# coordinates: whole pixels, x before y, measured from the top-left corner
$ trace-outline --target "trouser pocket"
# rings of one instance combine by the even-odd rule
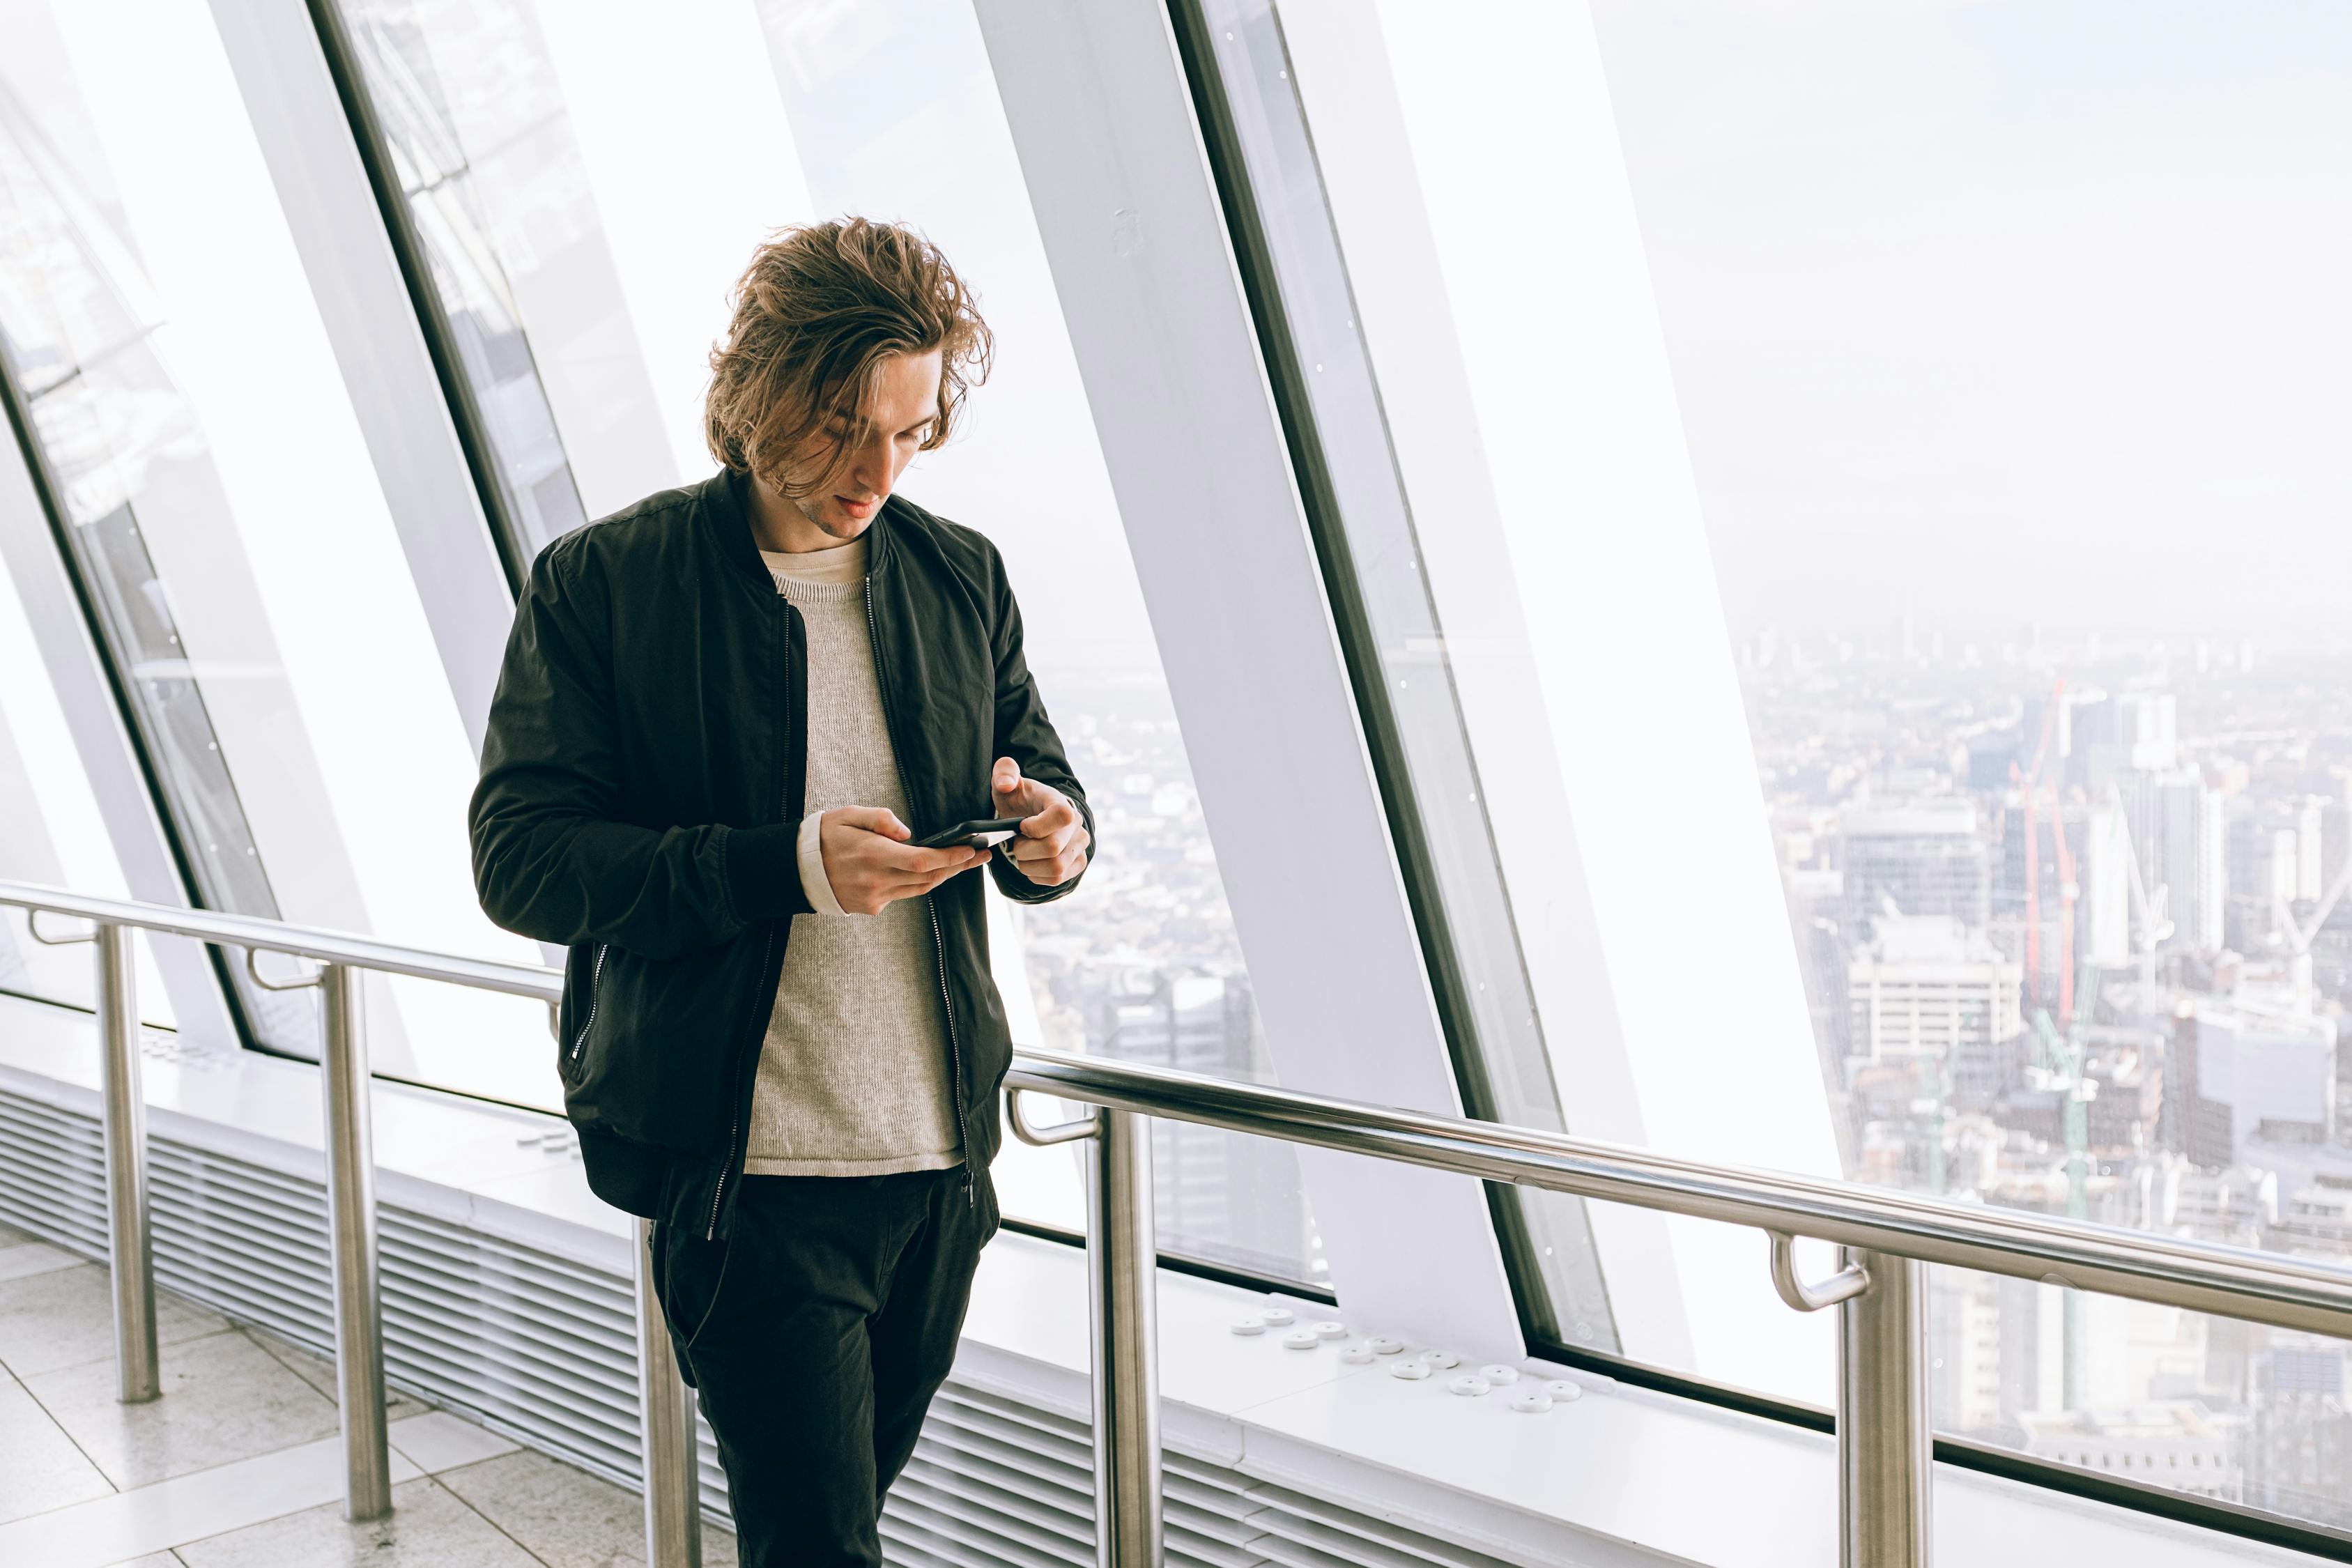
[[[656,1295],[677,1351],[683,1374],[690,1386],[694,1382],[689,1363],[694,1347],[711,1321],[725,1287],[734,1247],[729,1239],[706,1240],[670,1224],[656,1226],[653,1238]]]

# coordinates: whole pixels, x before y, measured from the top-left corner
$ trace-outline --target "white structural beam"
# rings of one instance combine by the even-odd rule
[[[1164,11],[1148,0],[982,0],[977,8],[1199,787],[1278,1076],[1286,1087],[1458,1113],[1458,1096],[1272,401]],[[1333,1283],[1352,1318],[1471,1352],[1517,1354],[1520,1331],[1483,1194],[1473,1181],[1312,1150],[1300,1157]]]
[[[513,607],[511,594],[415,310],[308,11],[301,0],[213,0],[215,20],[398,534],[464,727],[478,754]]]
[[[1570,1130],[1584,1135],[1783,1169],[1837,1174],[1834,1139],[1672,378],[1597,43],[1582,0],[1531,6],[1486,0],[1444,9],[1369,0],[1282,0],[1282,20],[1437,598]],[[1765,1283],[1763,1242],[1737,1229],[1593,1205],[1591,1217],[1625,1354],[1749,1386],[1829,1399],[1829,1323],[1786,1311]]]
[[[13,580],[130,895],[134,900],[185,908],[191,903],[139,758],[37,490],[16,442],[0,422],[0,558]],[[180,1037],[189,1044],[225,1048],[237,1045],[236,1033],[209,956],[200,942],[156,934],[149,939]]]

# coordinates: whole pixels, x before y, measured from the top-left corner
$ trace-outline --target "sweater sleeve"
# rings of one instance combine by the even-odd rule
[[[814,913],[827,915],[843,915],[847,913],[837,901],[824,864],[821,836],[823,813],[812,812],[803,818],[799,832],[796,855],[802,886]]]

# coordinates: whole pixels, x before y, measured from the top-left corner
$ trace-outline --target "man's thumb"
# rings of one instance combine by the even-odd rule
[[[892,811],[883,807],[856,806],[840,809],[839,815],[846,824],[897,840],[903,841],[911,837],[911,833]]]
[[[1021,775],[1018,766],[1011,757],[1003,757],[997,760],[994,765],[992,782],[992,791],[1001,794],[1009,794],[1017,789],[1021,782]]]

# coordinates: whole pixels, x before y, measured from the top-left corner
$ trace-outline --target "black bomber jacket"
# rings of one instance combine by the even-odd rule
[[[806,642],[802,616],[778,592],[753,540],[742,475],[727,474],[655,496],[553,542],[536,559],[521,595],[492,705],[469,819],[475,879],[483,909],[500,927],[570,949],[557,1026],[559,1069],[592,1189],[611,1205],[712,1237],[725,1235],[742,1171],[752,1089],[793,915],[809,912],[795,858],[804,788]],[[998,755],[1074,800],[1091,832],[1095,822],[1025,666],[1020,615],[997,551],[984,537],[891,496],[870,526],[866,604],[883,704],[915,836],[993,814],[990,770]],[[1012,1054],[1003,1008],[991,974],[982,884],[966,873],[928,896],[968,1184],[1002,1142],[996,1095]],[[1000,854],[988,869],[1006,897],[1036,904],[1073,889],[1032,884]]]

